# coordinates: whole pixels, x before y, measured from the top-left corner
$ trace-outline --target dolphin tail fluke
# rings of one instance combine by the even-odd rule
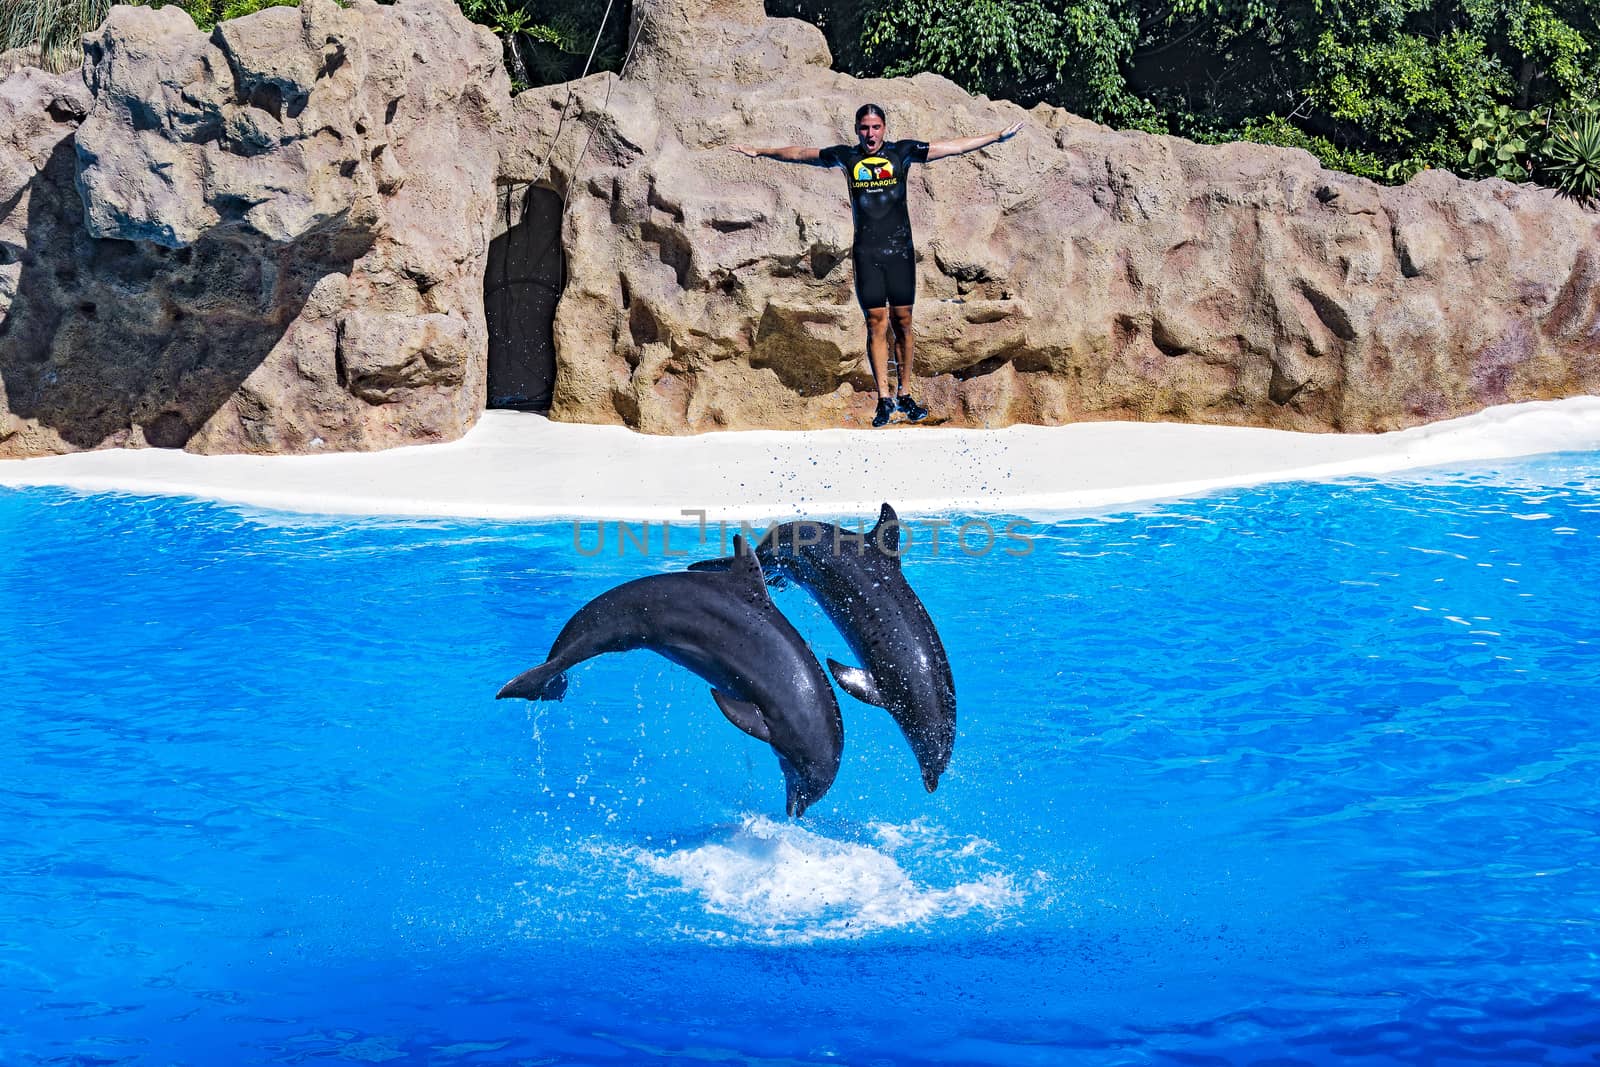
[[[847,666],[830,658],[826,661],[830,671],[840,687],[856,699],[873,706],[886,707],[885,702],[870,674],[861,668]]]
[[[550,661],[521,674],[507,683],[497,694],[497,699],[517,698],[531,700],[542,700],[560,701],[566,692],[568,683],[564,665]]]

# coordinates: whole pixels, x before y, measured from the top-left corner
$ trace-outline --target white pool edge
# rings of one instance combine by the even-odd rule
[[[794,516],[871,514],[887,499],[906,515],[958,512],[996,512],[1033,515],[1092,510],[1277,481],[1376,475],[1446,464],[1600,449],[1600,396],[1499,406],[1467,417],[1381,435],[1344,435],[1163,423],[1101,423],[980,430],[899,427],[883,430],[717,432],[693,437],[653,437],[618,428],[555,423],[535,415],[492,410],[461,441],[377,452],[303,456],[199,456],[172,450],[108,450],[0,463],[0,486],[184,496],[303,513],[535,519],[571,518],[692,521],[699,510],[714,520],[761,520]]]

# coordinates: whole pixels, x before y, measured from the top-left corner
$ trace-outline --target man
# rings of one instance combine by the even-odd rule
[[[845,171],[854,219],[853,259],[855,290],[866,320],[868,351],[879,401],[871,424],[881,428],[897,410],[915,423],[929,414],[906,390],[912,371],[913,350],[912,315],[915,291],[915,254],[906,198],[909,165],[971,152],[1011,138],[1023,126],[1020,121],[997,133],[930,143],[910,139],[885,143],[886,117],[881,107],[867,103],[856,113],[857,146],[837,145],[822,149],[794,146],[767,149],[733,144],[730,148],[752,158],[768,158],[823,167],[839,167]],[[893,323],[898,367],[898,393],[890,393],[888,377],[888,329]]]

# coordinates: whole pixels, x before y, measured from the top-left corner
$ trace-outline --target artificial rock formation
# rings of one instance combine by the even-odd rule
[[[760,0],[636,0],[634,50],[624,78],[607,74],[510,97],[497,40],[446,0],[306,0],[198,31],[180,9],[119,6],[87,43],[83,73],[58,77],[27,67],[0,83],[0,457],[123,445],[262,452],[373,448],[460,436],[492,393],[535,405],[551,382],[537,370],[488,367],[484,266],[499,246],[488,297],[515,350],[556,353],[553,416],[662,432],[861,424],[872,408],[862,322],[851,292],[849,206],[839,173],[736,155],[730,143],[823,145],[848,140],[854,109],[869,99],[888,108],[890,136],[944,139],[1028,123],[1013,142],[915,169],[909,196],[918,237],[917,396],[959,426],[1135,417],[1357,432],[1397,428],[1502,402],[1600,391],[1600,216],[1544,190],[1428,172],[1398,190],[1321,169],[1305,152],[1118,133],[1057,110],[973,98],[938,76],[864,82],[832,71],[822,34],[801,21],[765,18]],[[534,339],[520,313],[559,294],[552,333]],[[558,230],[566,265],[543,254]]]
[[[916,394],[956,424],[1058,423],[1084,419],[1166,419],[1316,430],[1377,431],[1465,413],[1495,403],[1600,391],[1600,215],[1545,190],[1429,172],[1396,189],[1322,169],[1308,153],[1243,144],[1207,147],[1174,138],[1115,132],[1056,109],[972,98],[939,76],[865,82],[832,71],[821,32],[802,22],[765,18],[760,0],[640,0],[636,5],[637,54],[622,81],[607,74],[580,82],[551,164],[553,181],[568,195],[568,281],[557,316],[556,417],[674,434],[720,428],[832,426],[862,421],[872,410],[862,320],[850,288],[850,213],[840,173],[739,156],[724,145],[823,145],[851,140],[854,109],[870,100],[888,109],[888,136],[938,140],[1028,123],[1012,142],[914,169],[909,194],[918,247]],[[503,178],[536,180],[569,87],[519,95]]]
[[[495,210],[498,138],[510,95],[496,37],[466,20],[449,0],[403,0],[395,5],[308,0],[299,8],[273,8],[201,33],[179,7],[114,6],[107,24],[86,39],[84,72],[58,77],[27,69],[0,84],[0,238],[8,252],[0,266],[0,454],[22,455],[115,445],[183,446],[198,451],[303,451],[370,448],[459,437],[482,409],[486,370],[482,276]]]

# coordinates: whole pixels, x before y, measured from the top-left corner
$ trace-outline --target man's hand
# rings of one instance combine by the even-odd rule
[[[956,155],[977,151],[1010,139],[1023,127],[1024,121],[1018,121],[1001,131],[994,133],[978,135],[972,137],[940,141],[930,143],[927,158],[928,162]]]
[[[813,147],[799,146],[791,146],[760,148],[742,144],[726,145],[731,150],[752,158],[770,159],[788,163],[795,163],[825,166],[821,161],[821,150]]]

